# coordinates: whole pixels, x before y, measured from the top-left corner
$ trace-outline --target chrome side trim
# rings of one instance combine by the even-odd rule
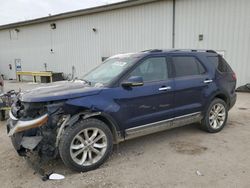
[[[193,123],[200,121],[202,119],[201,112],[197,112],[189,114],[181,116],[180,116],[173,118],[160,121],[136,127],[130,128],[125,130],[125,140],[127,140],[138,137],[153,133],[162,131],[174,128],[179,127]]]
[[[166,120],[149,124],[144,125],[139,127],[127,129],[126,132],[125,140],[126,140],[142,136],[153,133],[165,130],[171,128],[173,124],[173,119],[168,119],[170,120]]]
[[[183,118],[192,116],[197,115],[202,113],[200,112],[197,112],[193,113],[180,116],[174,118],[174,120]]]
[[[197,112],[195,113],[189,114],[182,116],[181,116],[174,118],[173,126],[176,127],[178,127],[186,125],[193,123],[198,122],[202,119],[201,112]]]
[[[140,130],[140,129],[149,127],[155,125],[168,122],[174,120],[174,118],[169,119],[160,121],[147,124],[140,126],[127,129],[125,130],[129,131],[133,131]]]

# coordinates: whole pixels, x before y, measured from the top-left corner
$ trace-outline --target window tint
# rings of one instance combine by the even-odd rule
[[[219,55],[220,56],[211,56],[207,58],[211,61],[209,62],[212,62],[215,66],[216,67],[217,67],[220,72],[232,72],[232,69],[231,68],[223,58]]]
[[[167,71],[167,67],[166,58],[164,57],[155,57],[153,58],[149,58],[139,65],[131,72],[129,77],[132,76],[139,76],[143,77],[143,81],[145,82],[154,81],[166,80],[168,77]]]
[[[200,63],[195,57],[187,56],[183,56],[175,57],[177,56],[173,57],[172,58],[173,64],[175,69],[175,73],[176,77],[188,76],[193,75],[199,75],[205,73],[205,69],[204,68]]]

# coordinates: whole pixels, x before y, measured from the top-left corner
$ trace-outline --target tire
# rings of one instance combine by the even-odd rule
[[[0,110],[0,121],[4,121],[5,119],[5,111],[4,110]]]
[[[72,126],[67,128],[64,132],[61,138],[59,145],[59,153],[65,165],[71,169],[75,171],[82,172],[93,170],[97,168],[101,165],[107,160],[111,153],[113,148],[113,139],[112,134],[110,130],[106,124],[98,119],[91,118],[89,119],[81,120]],[[87,144],[87,139],[89,141]],[[99,152],[95,151],[98,150]]]
[[[206,131],[210,133],[216,133],[222,130],[224,127],[227,121],[228,115],[228,107],[224,100],[217,98],[215,98],[210,104],[205,113],[205,115],[201,122],[201,128]],[[216,109],[220,109],[221,110],[216,110]],[[224,113],[224,117],[223,115]]]

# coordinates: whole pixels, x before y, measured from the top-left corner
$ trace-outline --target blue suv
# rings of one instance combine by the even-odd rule
[[[122,54],[113,56],[81,78],[77,78],[71,81],[65,81],[49,84],[20,94],[11,109],[7,126],[8,134],[11,138],[14,147],[21,156],[26,156],[30,152],[38,155],[44,160],[60,156],[66,166],[77,171],[86,171],[95,169],[105,162],[112,150],[114,144],[136,137],[185,125],[199,122],[204,130],[211,133],[219,132],[226,125],[229,109],[236,103],[236,78],[235,74],[222,56],[211,50],[149,50],[138,53]]]

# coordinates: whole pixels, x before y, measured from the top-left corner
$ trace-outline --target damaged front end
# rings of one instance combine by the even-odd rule
[[[22,102],[18,99],[13,105],[9,113],[10,117],[7,123],[7,128],[8,136],[10,136],[14,147],[20,156],[27,156],[28,153],[37,153],[41,157],[45,159],[50,159],[56,157],[58,153],[58,140],[62,132],[62,128],[66,123],[69,119],[70,115],[66,115],[63,109],[64,101],[35,103]]]

